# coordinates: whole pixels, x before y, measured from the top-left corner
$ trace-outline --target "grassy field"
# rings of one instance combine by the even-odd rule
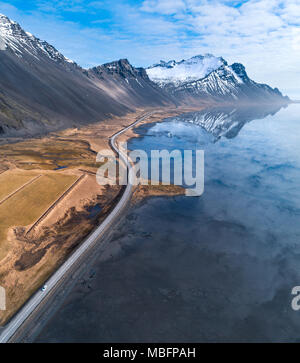
[[[18,172],[6,172],[2,174],[0,174],[0,201],[5,198],[5,197],[19,188],[23,185],[30,181],[32,179],[37,176],[37,174],[32,172],[24,173],[25,172],[20,172],[16,171]]]
[[[0,160],[8,160],[13,163],[17,167],[21,169],[29,170],[33,169],[52,170],[59,166],[66,166],[70,168],[76,168],[79,166],[88,166],[97,167],[96,163],[96,155],[89,149],[89,144],[83,141],[63,140],[53,138],[45,141],[39,140],[24,141],[14,144],[9,144],[4,146],[0,146]]]
[[[57,173],[44,175],[17,193],[2,204],[0,206],[0,260],[3,259],[9,250],[9,243],[7,239],[7,233],[9,228],[13,226],[26,226],[35,222],[39,217],[77,178],[75,175],[65,175]],[[28,173],[16,176],[14,180],[15,186],[18,185],[16,189],[21,185],[26,183],[25,177],[30,177]],[[2,186],[7,189],[8,195],[11,191],[11,187],[4,182],[4,184],[0,178],[1,191],[2,193]],[[30,180],[34,177],[31,173]]]

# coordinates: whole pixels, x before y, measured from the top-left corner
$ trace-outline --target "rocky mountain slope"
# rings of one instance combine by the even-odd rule
[[[109,63],[93,68],[88,71],[88,75],[90,78],[99,88],[104,90],[117,100],[121,99],[123,104],[129,107],[135,106],[133,107],[145,106],[145,101],[148,106],[155,106],[173,103],[177,105],[178,101],[173,96],[169,95],[165,92],[153,82],[149,78],[144,68],[135,68],[129,63],[127,59],[122,59],[120,60]]]
[[[146,69],[133,67],[127,60],[123,59],[86,70],[67,58],[52,46],[23,30],[19,24],[0,14],[0,136],[34,135],[58,129],[81,125],[103,120],[113,115],[121,115],[139,108],[186,104],[199,106],[204,103],[227,102],[273,102],[286,103],[290,100],[283,97],[279,91],[268,86],[259,84],[249,79],[243,66],[239,64],[228,65],[223,58],[210,55],[197,56],[185,61],[177,62],[162,62]]]
[[[121,115],[134,110],[138,107],[153,106],[161,106],[167,104],[173,104],[172,96],[169,96],[151,81],[143,70],[133,68],[126,59],[90,70],[85,70],[64,56],[48,43],[40,40],[23,30],[20,25],[3,15],[0,15],[0,135],[30,135],[102,120],[112,115]]]
[[[243,65],[236,62],[230,66],[223,58],[214,57],[213,55],[208,54],[204,56],[197,56],[190,59],[179,62],[172,61],[168,62],[161,61],[160,63],[148,68],[147,73],[151,80],[158,84],[161,88],[174,95],[182,100],[192,98],[197,99],[226,102],[263,103],[272,103],[276,102],[285,103],[290,100],[286,97],[285,98],[277,88],[274,89],[265,84],[260,84],[255,82],[249,78]]]

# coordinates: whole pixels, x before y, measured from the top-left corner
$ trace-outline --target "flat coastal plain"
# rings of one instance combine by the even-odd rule
[[[81,242],[106,216],[112,208],[121,191],[119,186],[101,186],[96,183],[96,173],[101,164],[96,162],[97,151],[110,148],[109,137],[132,123],[151,109],[140,109],[122,118],[116,117],[80,128],[74,128],[31,139],[8,138],[0,140],[0,157],[2,161],[0,171],[0,285],[6,289],[7,311],[0,311],[0,326],[5,324],[28,299],[66,259]],[[138,201],[152,195],[171,195],[184,193],[180,188],[143,186],[134,192],[134,200]],[[196,110],[195,108],[161,108],[140,123],[155,122],[165,118]],[[123,142],[136,135],[131,128],[118,140]]]

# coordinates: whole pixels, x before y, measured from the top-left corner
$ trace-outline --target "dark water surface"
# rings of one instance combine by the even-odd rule
[[[300,340],[300,313],[291,309],[291,289],[300,283],[300,105],[292,105],[285,109],[216,109],[182,116],[137,128],[142,137],[130,141],[130,149],[205,149],[205,192],[200,198],[184,197],[150,199],[131,211],[115,235],[107,251],[76,286],[68,299],[37,338],[37,342],[205,342],[248,341],[271,342],[280,341],[291,342]]]

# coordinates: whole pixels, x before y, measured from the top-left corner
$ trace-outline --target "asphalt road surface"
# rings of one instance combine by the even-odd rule
[[[71,268],[99,239],[104,233],[108,231],[110,227],[123,210],[127,205],[130,199],[132,193],[134,177],[134,171],[131,164],[128,160],[127,156],[116,145],[116,138],[140,122],[154,113],[156,111],[152,111],[147,113],[137,120],[132,124],[113,135],[110,139],[110,144],[113,150],[120,155],[120,157],[128,168],[128,182],[121,198],[113,210],[103,222],[81,245],[69,258],[52,276],[45,284],[47,287],[45,291],[40,290],[35,293],[31,298],[12,319],[4,328],[1,332],[0,339],[0,343],[4,343],[8,342],[22,325],[39,306],[43,301],[55,288],[60,281],[70,272]]]

